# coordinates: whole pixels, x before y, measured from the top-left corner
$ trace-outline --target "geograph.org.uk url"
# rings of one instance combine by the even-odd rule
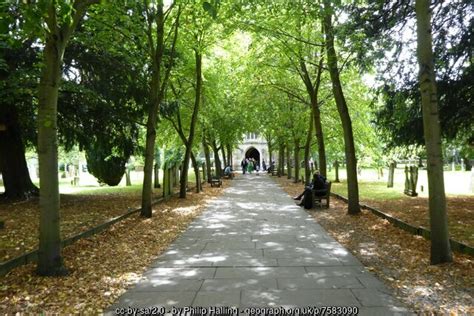
[[[324,306],[318,307],[314,306],[300,307],[250,307],[242,308],[221,306],[199,307],[175,307],[151,306],[142,308],[134,307],[129,307],[117,308],[114,310],[116,315],[135,315],[139,316],[152,315],[194,316],[236,316],[240,315],[257,316],[275,315],[284,316],[304,316],[343,315],[358,315],[360,309],[356,306]]]

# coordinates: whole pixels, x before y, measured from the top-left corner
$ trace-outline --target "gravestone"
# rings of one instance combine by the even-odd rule
[[[409,195],[407,196],[415,197],[418,195],[416,191],[416,187],[418,179],[418,167],[414,166],[405,166],[405,187],[404,194]]]
[[[389,188],[393,187],[394,183],[394,173],[396,166],[396,162],[394,161],[392,161],[389,166],[389,170],[388,177],[387,187]]]

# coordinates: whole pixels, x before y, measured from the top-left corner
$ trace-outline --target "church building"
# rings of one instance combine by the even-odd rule
[[[233,166],[232,166],[234,170],[241,170],[241,161],[245,158],[254,158],[257,162],[260,170],[262,170],[262,164],[264,160],[267,167],[270,165],[269,154],[267,142],[262,136],[257,133],[245,133],[242,143],[233,151]]]

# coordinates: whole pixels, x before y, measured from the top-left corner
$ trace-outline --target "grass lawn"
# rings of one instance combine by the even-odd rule
[[[384,174],[384,178],[378,179],[376,171],[372,169],[363,169],[361,176],[358,177],[360,202],[364,203],[377,208],[382,211],[414,225],[421,226],[429,229],[428,195],[426,181],[426,170],[419,171],[419,179],[417,189],[419,197],[410,197],[403,194],[404,186],[404,174],[402,169],[396,169],[394,188],[387,188],[387,174]],[[470,172],[462,172],[458,171],[452,172],[445,172],[445,181],[447,190],[447,197],[449,232],[451,237],[458,241],[474,246],[474,194],[468,193],[469,189],[468,181],[470,176]],[[340,172],[341,183],[332,182],[332,192],[337,193],[343,196],[347,197],[347,184],[344,168]],[[328,179],[332,181],[335,177],[334,169],[328,173]],[[423,185],[423,191],[420,190]]]

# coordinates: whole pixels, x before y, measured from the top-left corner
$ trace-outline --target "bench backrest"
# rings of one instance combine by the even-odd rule
[[[327,183],[327,189],[328,195],[331,191],[331,188],[332,182],[330,181],[328,182]]]

